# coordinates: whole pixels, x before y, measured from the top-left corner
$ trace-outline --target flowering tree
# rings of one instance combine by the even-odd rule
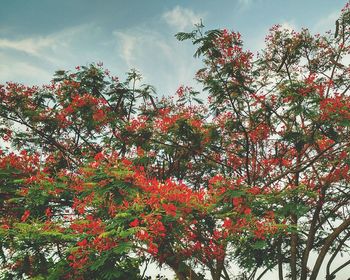
[[[266,48],[257,58],[244,49],[240,33],[224,30],[203,31],[201,24],[193,32],[176,34],[179,40],[191,40],[198,48],[195,55],[203,58],[204,68],[198,71],[197,77],[209,95],[209,103],[203,103],[192,88],[179,87],[176,98],[156,98],[152,86],[140,84],[141,76],[132,70],[124,83],[98,65],[78,67],[74,72],[58,71],[51,85],[38,88],[9,83],[0,87],[1,136],[8,147],[0,151],[0,250],[2,279],[145,279],[144,271],[139,268],[153,261],[173,269],[178,279],[232,279],[231,263],[237,262],[242,271],[239,279],[261,279],[267,271],[277,269],[280,279],[317,279],[322,266],[326,267],[326,279],[334,279],[337,272],[348,268],[349,260],[339,267],[331,266],[337,255],[348,251],[350,230],[349,201],[349,182],[350,72],[345,63],[350,49],[349,6],[345,6],[337,23],[335,33],[313,36],[306,28],[299,33],[274,26],[266,39]],[[319,253],[315,263],[308,261],[313,251]]]

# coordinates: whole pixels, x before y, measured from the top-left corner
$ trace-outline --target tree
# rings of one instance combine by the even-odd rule
[[[331,266],[338,254],[348,253],[350,229],[349,202],[349,182],[350,70],[345,64],[350,48],[349,39],[350,7],[346,4],[337,23],[335,32],[314,36],[305,28],[299,33],[274,26],[267,37],[265,50],[255,59],[252,53],[244,50],[240,33],[224,30],[204,31],[201,24],[192,33],[177,33],[178,40],[191,40],[198,47],[195,56],[203,58],[204,67],[198,71],[196,78],[202,83],[209,96],[209,103],[204,103],[192,88],[179,87],[176,99],[155,97],[153,86],[140,84],[141,76],[133,69],[124,83],[98,65],[77,67],[74,72],[58,71],[50,86],[32,87],[11,83],[1,86],[0,117],[2,121],[1,133],[4,141],[12,147],[0,152],[0,196],[1,204],[0,251],[3,279],[145,279],[141,266],[153,261],[171,268],[179,279],[205,279],[205,272],[213,279],[233,279],[229,266],[236,261],[242,270],[241,279],[261,279],[268,270],[277,269],[280,279],[317,279],[321,267],[326,265],[327,279],[333,279],[341,269],[348,269],[349,260],[336,269]],[[311,252],[319,253],[316,262],[312,265],[309,260]],[[327,254],[331,258],[324,264]]]

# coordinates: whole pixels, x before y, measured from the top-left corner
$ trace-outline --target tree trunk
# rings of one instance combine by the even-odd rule
[[[321,266],[324,259],[329,249],[333,242],[339,235],[339,234],[350,226],[350,217],[349,217],[329,235],[324,244],[321,250],[314,266],[309,280],[316,280]]]
[[[291,235],[291,247],[290,251],[291,255],[290,259],[291,277],[292,280],[297,280],[297,250],[298,240],[298,236],[297,232],[292,232]],[[296,227],[297,227],[297,216],[294,214],[291,215],[292,225]]]
[[[198,276],[196,272],[189,266],[182,261],[180,261],[168,259],[166,262],[166,264],[170,266],[173,270],[175,272],[176,276],[179,280],[202,280],[202,278]]]

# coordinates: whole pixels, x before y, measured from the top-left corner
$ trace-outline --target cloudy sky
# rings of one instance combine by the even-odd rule
[[[309,27],[313,32],[323,32],[334,27],[335,20],[344,4],[345,0],[228,0],[223,1],[195,0],[172,1],[168,0],[130,0],[126,1],[116,0],[30,0],[2,1],[0,11],[0,82],[13,81],[29,84],[41,84],[49,82],[55,70],[62,69],[72,69],[76,66],[100,61],[116,75],[123,77],[130,68],[136,68],[143,74],[145,82],[155,86],[160,95],[171,95],[180,84],[194,85],[193,77],[196,70],[201,66],[201,62],[192,57],[195,49],[190,43],[177,42],[173,35],[180,31],[191,31],[195,23],[202,19],[205,26],[210,29],[217,28],[226,28],[241,32],[247,48],[255,51],[263,48],[265,36],[269,27],[277,23],[293,28]]]

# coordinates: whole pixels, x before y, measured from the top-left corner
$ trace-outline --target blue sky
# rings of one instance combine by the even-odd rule
[[[247,48],[255,51],[263,48],[265,36],[270,26],[277,23],[298,30],[302,27],[308,27],[314,32],[323,32],[332,28],[341,8],[345,5],[346,0],[230,0],[221,1],[193,0],[181,1],[159,0],[131,0],[127,1],[97,0],[48,0],[44,1],[34,0],[13,0],[2,2],[0,12],[0,83],[11,81],[40,85],[49,82],[55,70],[62,69],[72,69],[76,66],[100,61],[116,75],[122,77],[131,68],[136,68],[144,75],[144,82],[154,85],[160,95],[172,95],[180,84],[194,85],[193,77],[196,70],[201,66],[201,61],[192,57],[195,49],[190,43],[177,42],[174,36],[175,32],[192,30],[193,24],[202,19],[207,28],[226,28],[241,32]]]

